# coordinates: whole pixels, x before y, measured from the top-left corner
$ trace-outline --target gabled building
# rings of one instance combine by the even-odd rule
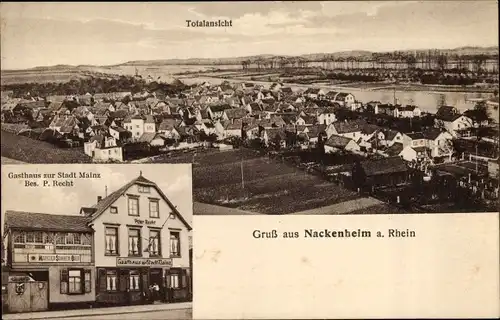
[[[189,301],[191,294],[191,276],[189,260],[189,236],[191,227],[178,210],[156,183],[141,175],[105,197],[99,197],[94,205],[81,208],[80,213],[86,217],[94,230],[96,271],[96,302],[108,304],[146,304],[148,287],[157,284],[168,301]]]
[[[123,127],[132,133],[132,139],[136,140],[140,138],[144,133],[156,133],[156,124],[153,115],[134,115],[136,116],[126,118],[123,122]]]
[[[456,108],[449,106],[441,106],[436,114],[435,123],[436,128],[442,128],[449,132],[454,138],[468,136],[472,133],[470,131],[473,126],[473,121],[468,117],[462,114],[460,114]]]
[[[95,160],[98,161],[123,161],[123,151],[121,145],[119,145],[116,138],[107,133],[108,134],[97,134],[91,137],[88,142],[84,142],[84,152]]]

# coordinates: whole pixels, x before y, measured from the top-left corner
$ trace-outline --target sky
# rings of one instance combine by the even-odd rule
[[[464,46],[498,46],[498,1],[434,1],[318,1],[238,3],[222,2],[149,3],[141,2],[117,3],[96,2],[54,3],[1,3],[1,60],[3,69],[20,69],[43,65],[72,64],[110,65],[135,60],[186,58],[215,58],[267,54],[288,55],[355,50],[384,51],[427,48],[454,48]],[[185,20],[209,20],[232,19],[232,27],[210,28],[188,28]]]
[[[192,172],[190,164],[163,165],[159,164],[101,164],[97,165],[89,164],[44,164],[43,166],[37,165],[2,165],[2,221],[6,210],[11,210],[53,214],[78,215],[82,206],[91,206],[95,204],[99,195],[104,198],[107,185],[108,195],[139,176],[141,170],[144,177],[156,183],[178,210],[188,223],[192,224]],[[46,173],[69,172],[92,172],[101,174],[101,179],[73,179],[75,187],[53,187],[49,188],[35,187],[24,187],[24,179],[8,179],[9,172],[16,173]]]

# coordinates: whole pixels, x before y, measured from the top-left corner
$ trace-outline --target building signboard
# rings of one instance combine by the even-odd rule
[[[116,263],[118,267],[122,266],[123,267],[141,266],[154,267],[167,267],[172,266],[172,259],[166,258],[124,258],[118,257]]]
[[[68,262],[72,263],[73,262],[81,262],[80,255],[64,254],[29,254],[28,257],[28,261],[32,263],[41,263]]]

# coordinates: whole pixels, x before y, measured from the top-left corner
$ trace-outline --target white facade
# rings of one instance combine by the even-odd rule
[[[127,258],[131,256],[144,258],[159,257],[172,259],[172,267],[189,268],[189,230],[179,217],[174,214],[172,209],[155,188],[149,185],[149,192],[139,192],[139,188],[144,188],[139,184],[134,184],[126,190],[100,215],[93,220],[94,237],[96,242],[95,251],[96,267],[117,267],[117,257]],[[140,230],[141,242],[139,246],[141,250],[137,255],[130,255],[129,230]],[[159,255],[151,255],[152,249],[146,250],[149,245],[150,230],[160,231]],[[113,248],[106,244],[106,228],[116,228],[117,232],[117,244],[116,253],[110,253]],[[179,233],[180,253],[173,256],[171,250],[170,237],[172,233]],[[151,211],[152,201],[158,204],[158,215]],[[132,209],[134,205],[128,199],[137,199],[137,210]]]

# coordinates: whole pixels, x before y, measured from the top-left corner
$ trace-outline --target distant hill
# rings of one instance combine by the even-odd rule
[[[369,59],[375,52],[359,50],[357,51],[347,51],[328,53],[315,53],[296,56],[286,55],[288,56],[267,54],[238,57],[216,58],[200,58],[178,59],[139,60],[130,61],[114,65],[101,66],[87,65],[77,65],[79,66],[67,65],[42,66],[21,70],[2,70],[2,74],[6,72],[46,71],[52,72],[69,71],[93,71],[98,68],[105,69],[111,69],[115,67],[128,66],[136,66],[155,67],[167,65],[240,65],[242,61],[248,60],[252,61],[259,60],[266,60],[274,58],[299,58],[308,61],[320,61],[326,58],[340,58],[355,57],[363,59]],[[468,46],[452,49],[430,49],[408,50],[402,50],[399,52],[418,52],[437,51],[445,54],[470,55],[482,54],[489,55],[499,55],[499,47],[476,47]]]
[[[289,58],[298,57],[308,61],[319,61],[326,58],[340,58],[355,57],[368,59],[376,52],[358,50],[360,51],[348,51],[329,53],[318,53],[306,54],[298,56],[281,56],[269,54],[250,56],[212,59],[206,58],[175,59],[155,60],[143,60],[131,61],[115,65],[113,66],[150,66],[173,65],[229,65],[233,64],[238,65],[243,61],[248,60],[253,61],[261,59],[265,60],[274,58],[285,57]],[[499,51],[499,47],[459,47],[461,48],[449,49],[437,49],[403,50],[400,52],[418,52],[437,51],[445,54],[472,55],[480,54],[491,55],[498,55]]]

